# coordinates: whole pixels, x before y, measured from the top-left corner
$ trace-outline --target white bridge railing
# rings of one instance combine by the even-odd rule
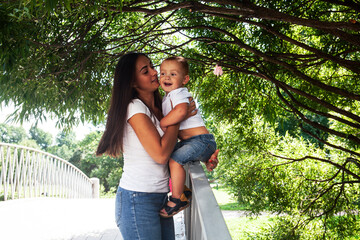
[[[51,154],[31,148],[12,144],[0,143],[0,167],[1,171],[0,188],[0,197],[4,200],[20,198],[43,197],[78,198],[95,198],[99,196],[99,180],[95,178],[93,179],[88,178],[83,172],[73,165],[65,160]]]
[[[192,189],[192,194],[191,207],[185,209],[185,221],[186,239],[191,240],[231,240],[231,236],[228,229],[218,204],[216,200],[204,171],[200,163],[196,162],[187,166],[188,168],[186,179],[186,185]]]

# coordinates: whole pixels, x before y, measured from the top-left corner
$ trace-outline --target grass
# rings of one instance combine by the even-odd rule
[[[256,239],[254,237],[255,233],[259,233],[262,228],[266,228],[273,223],[274,218],[270,216],[248,217],[244,216],[244,217],[235,216],[237,217],[226,217],[225,221],[228,228],[231,236],[233,240],[241,240]],[[250,209],[245,206],[242,206],[237,203],[236,198],[232,196],[227,192],[225,188],[212,188],[213,192],[221,210],[229,210],[240,211]],[[355,236],[351,237],[347,237],[343,240],[360,240],[360,236]]]
[[[242,206],[239,205],[234,197],[232,197],[229,193],[228,194],[224,188],[213,188],[212,190],[219,205],[221,210],[246,210],[246,207]]]
[[[259,232],[262,227],[266,227],[271,221],[271,217],[267,216],[260,216],[255,218],[247,217],[231,217],[225,218],[225,221],[229,230],[231,236],[233,240],[242,240],[249,239],[249,235]],[[242,206],[237,203],[236,199],[232,196],[223,188],[212,188],[213,192],[221,210],[227,210],[240,211],[249,209],[245,206]]]
[[[245,217],[235,218],[226,218],[225,221],[229,230],[231,236],[233,240],[242,240],[249,239],[249,235],[254,235],[254,233],[260,232],[261,228],[264,227],[268,226],[271,221],[271,218],[267,216],[260,216],[256,218]]]

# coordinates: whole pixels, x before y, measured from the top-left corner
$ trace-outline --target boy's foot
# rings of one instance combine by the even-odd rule
[[[209,160],[205,162],[205,163],[207,170],[208,171],[210,172],[217,167],[219,160],[218,162],[217,156],[219,152],[219,149],[217,149],[211,156]]]
[[[160,216],[167,218],[171,217],[190,206],[189,200],[187,198],[184,193],[183,193],[180,198],[174,198],[171,196],[170,195],[169,200],[165,206],[160,212]]]

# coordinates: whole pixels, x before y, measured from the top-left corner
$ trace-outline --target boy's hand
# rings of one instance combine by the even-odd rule
[[[212,155],[209,160],[205,163],[207,170],[210,172],[217,167],[218,163],[217,154],[218,156],[219,150],[218,148]]]

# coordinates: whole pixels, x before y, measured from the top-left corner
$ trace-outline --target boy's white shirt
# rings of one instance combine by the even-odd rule
[[[181,103],[190,103],[188,98],[193,96],[191,94],[186,87],[182,87],[177,89],[173,90],[168,93],[163,97],[162,108],[163,115],[165,116],[177,105]],[[180,123],[180,130],[181,130],[198,127],[203,126],[205,126],[204,122],[199,111],[197,111],[197,114],[185,120]]]

